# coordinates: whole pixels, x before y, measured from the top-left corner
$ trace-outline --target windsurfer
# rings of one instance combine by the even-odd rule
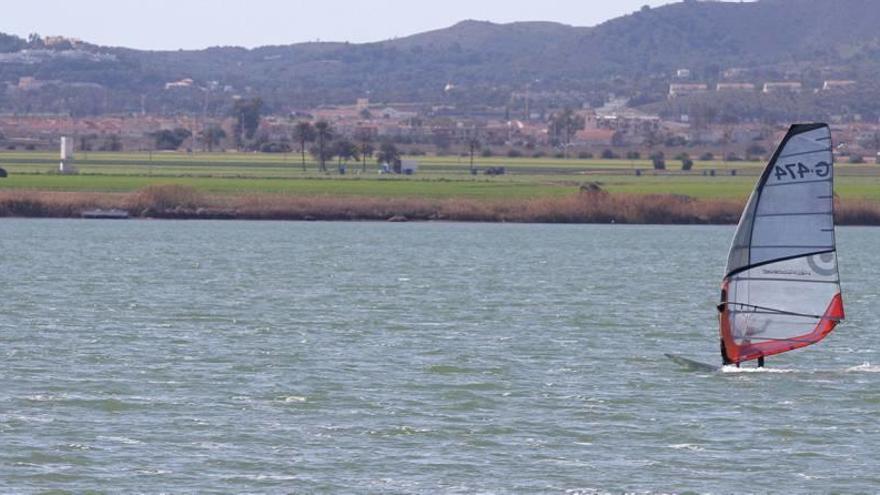
[[[721,352],[723,365],[726,366],[734,364],[732,360],[728,357],[726,350],[726,347],[724,342],[722,338],[721,341]]]
[[[717,307],[719,314],[719,320],[722,320],[724,318],[724,314],[727,304],[727,293],[726,289],[722,289],[721,294],[721,299],[720,303]],[[727,366],[735,363],[728,357],[726,346],[723,337],[720,340],[720,348],[722,359],[723,366]]]

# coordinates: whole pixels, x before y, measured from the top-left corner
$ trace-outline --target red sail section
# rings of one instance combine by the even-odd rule
[[[839,322],[845,318],[842,296],[838,293],[831,301],[824,315],[818,322],[812,331],[800,336],[785,339],[752,343],[747,340],[737,342],[731,330],[732,322],[730,306],[724,305],[720,318],[720,327],[721,337],[729,360],[734,363],[739,363],[773,355],[784,353],[814,344],[822,340],[833,331]],[[726,281],[722,289],[726,292],[728,285]]]

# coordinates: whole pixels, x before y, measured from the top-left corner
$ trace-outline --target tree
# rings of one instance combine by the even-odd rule
[[[397,147],[393,143],[385,141],[381,145],[377,157],[377,164],[389,164],[396,173],[400,173],[401,167],[401,154]]]
[[[333,159],[335,155],[334,147],[330,143],[322,148],[318,145],[312,146],[309,151],[315,161],[318,162],[320,171],[326,171],[326,165],[321,165]]]
[[[225,130],[220,126],[216,124],[211,124],[200,132],[200,137],[210,153],[214,147],[219,145],[223,139],[227,137]]]
[[[333,156],[327,153],[331,151],[329,146],[334,134],[334,130],[328,122],[322,120],[314,123],[316,141],[317,141],[317,157],[321,171],[326,172],[326,161]]]
[[[80,151],[91,151],[93,148],[92,144],[92,140],[97,138],[96,134],[86,135],[80,136],[80,140],[79,147]]]
[[[338,167],[341,172],[342,165],[352,159],[358,160],[359,147],[347,139],[341,139],[332,144],[333,154],[338,158]]]
[[[576,114],[572,109],[566,108],[562,113],[551,115],[550,126],[550,134],[555,143],[563,148],[563,155],[567,158],[568,149],[577,131],[581,130],[585,128],[585,118],[581,115]]]
[[[682,171],[688,171],[692,170],[694,163],[692,159],[686,154],[681,154],[680,158],[682,165]]]
[[[372,133],[366,129],[359,129],[356,133],[356,138],[358,142],[358,151],[361,155],[362,171],[366,172],[366,162],[368,158],[372,156],[375,150],[372,144]]]
[[[299,143],[302,157],[302,165],[303,171],[306,171],[306,161],[305,157],[306,149],[306,144],[309,143],[314,142],[316,138],[316,133],[315,129],[309,121],[301,121],[296,124],[293,131],[293,139]]]
[[[184,128],[176,128],[172,130],[165,129],[150,134],[155,139],[156,149],[163,150],[177,150],[182,144],[182,143],[192,135],[190,131]]]
[[[41,48],[45,46],[45,44],[40,34],[34,32],[29,34],[27,38],[27,41],[31,48]]]
[[[249,140],[253,138],[260,124],[263,102],[261,98],[257,98],[236,100],[233,109],[233,116],[236,120],[233,129],[236,142],[240,148],[243,143],[243,137]]]
[[[359,145],[358,149],[361,156],[362,172],[366,172],[366,165],[367,159],[373,156],[375,149],[372,143],[368,142],[363,142]]]
[[[116,152],[124,150],[119,136],[116,134],[109,134],[105,139],[103,143],[100,148],[101,151],[109,151]]]
[[[445,133],[435,133],[432,137],[433,144],[435,145],[438,155],[445,154],[449,151],[452,143],[449,135]]]
[[[657,152],[652,154],[651,158],[654,170],[666,170],[665,156],[663,152]]]
[[[476,173],[474,162],[475,153],[481,149],[482,145],[479,134],[479,133],[475,127],[470,129],[467,133],[465,141],[470,160],[469,159],[471,175]]]
[[[767,153],[766,148],[756,143],[752,143],[747,149],[745,154],[749,157],[758,157]]]
[[[880,132],[875,131],[858,139],[858,144],[864,148],[876,151],[880,150]]]

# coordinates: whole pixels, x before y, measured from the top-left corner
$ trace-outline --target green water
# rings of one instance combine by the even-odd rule
[[[838,239],[848,321],[824,343],[767,361],[773,372],[705,374],[682,371],[662,356],[668,351],[711,362],[718,360],[714,306],[732,228],[443,224],[0,220],[0,492],[30,493],[45,490],[169,493],[571,493],[618,492],[774,493],[875,492],[880,484],[876,445],[880,444],[880,350],[876,252],[880,229],[839,229]]]

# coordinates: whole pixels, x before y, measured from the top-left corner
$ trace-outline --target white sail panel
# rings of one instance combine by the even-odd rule
[[[763,174],[741,221],[728,264],[728,274],[749,266],[776,259],[830,250],[834,250],[833,213],[833,165],[830,130],[826,125],[795,133],[790,132]]]
[[[824,317],[831,303],[840,290],[836,267],[836,254],[828,253],[767,264],[738,273],[728,280],[728,301],[742,304],[733,304],[729,309],[731,325],[731,335],[735,343],[740,346],[762,342],[791,339],[814,330],[819,320]]]

